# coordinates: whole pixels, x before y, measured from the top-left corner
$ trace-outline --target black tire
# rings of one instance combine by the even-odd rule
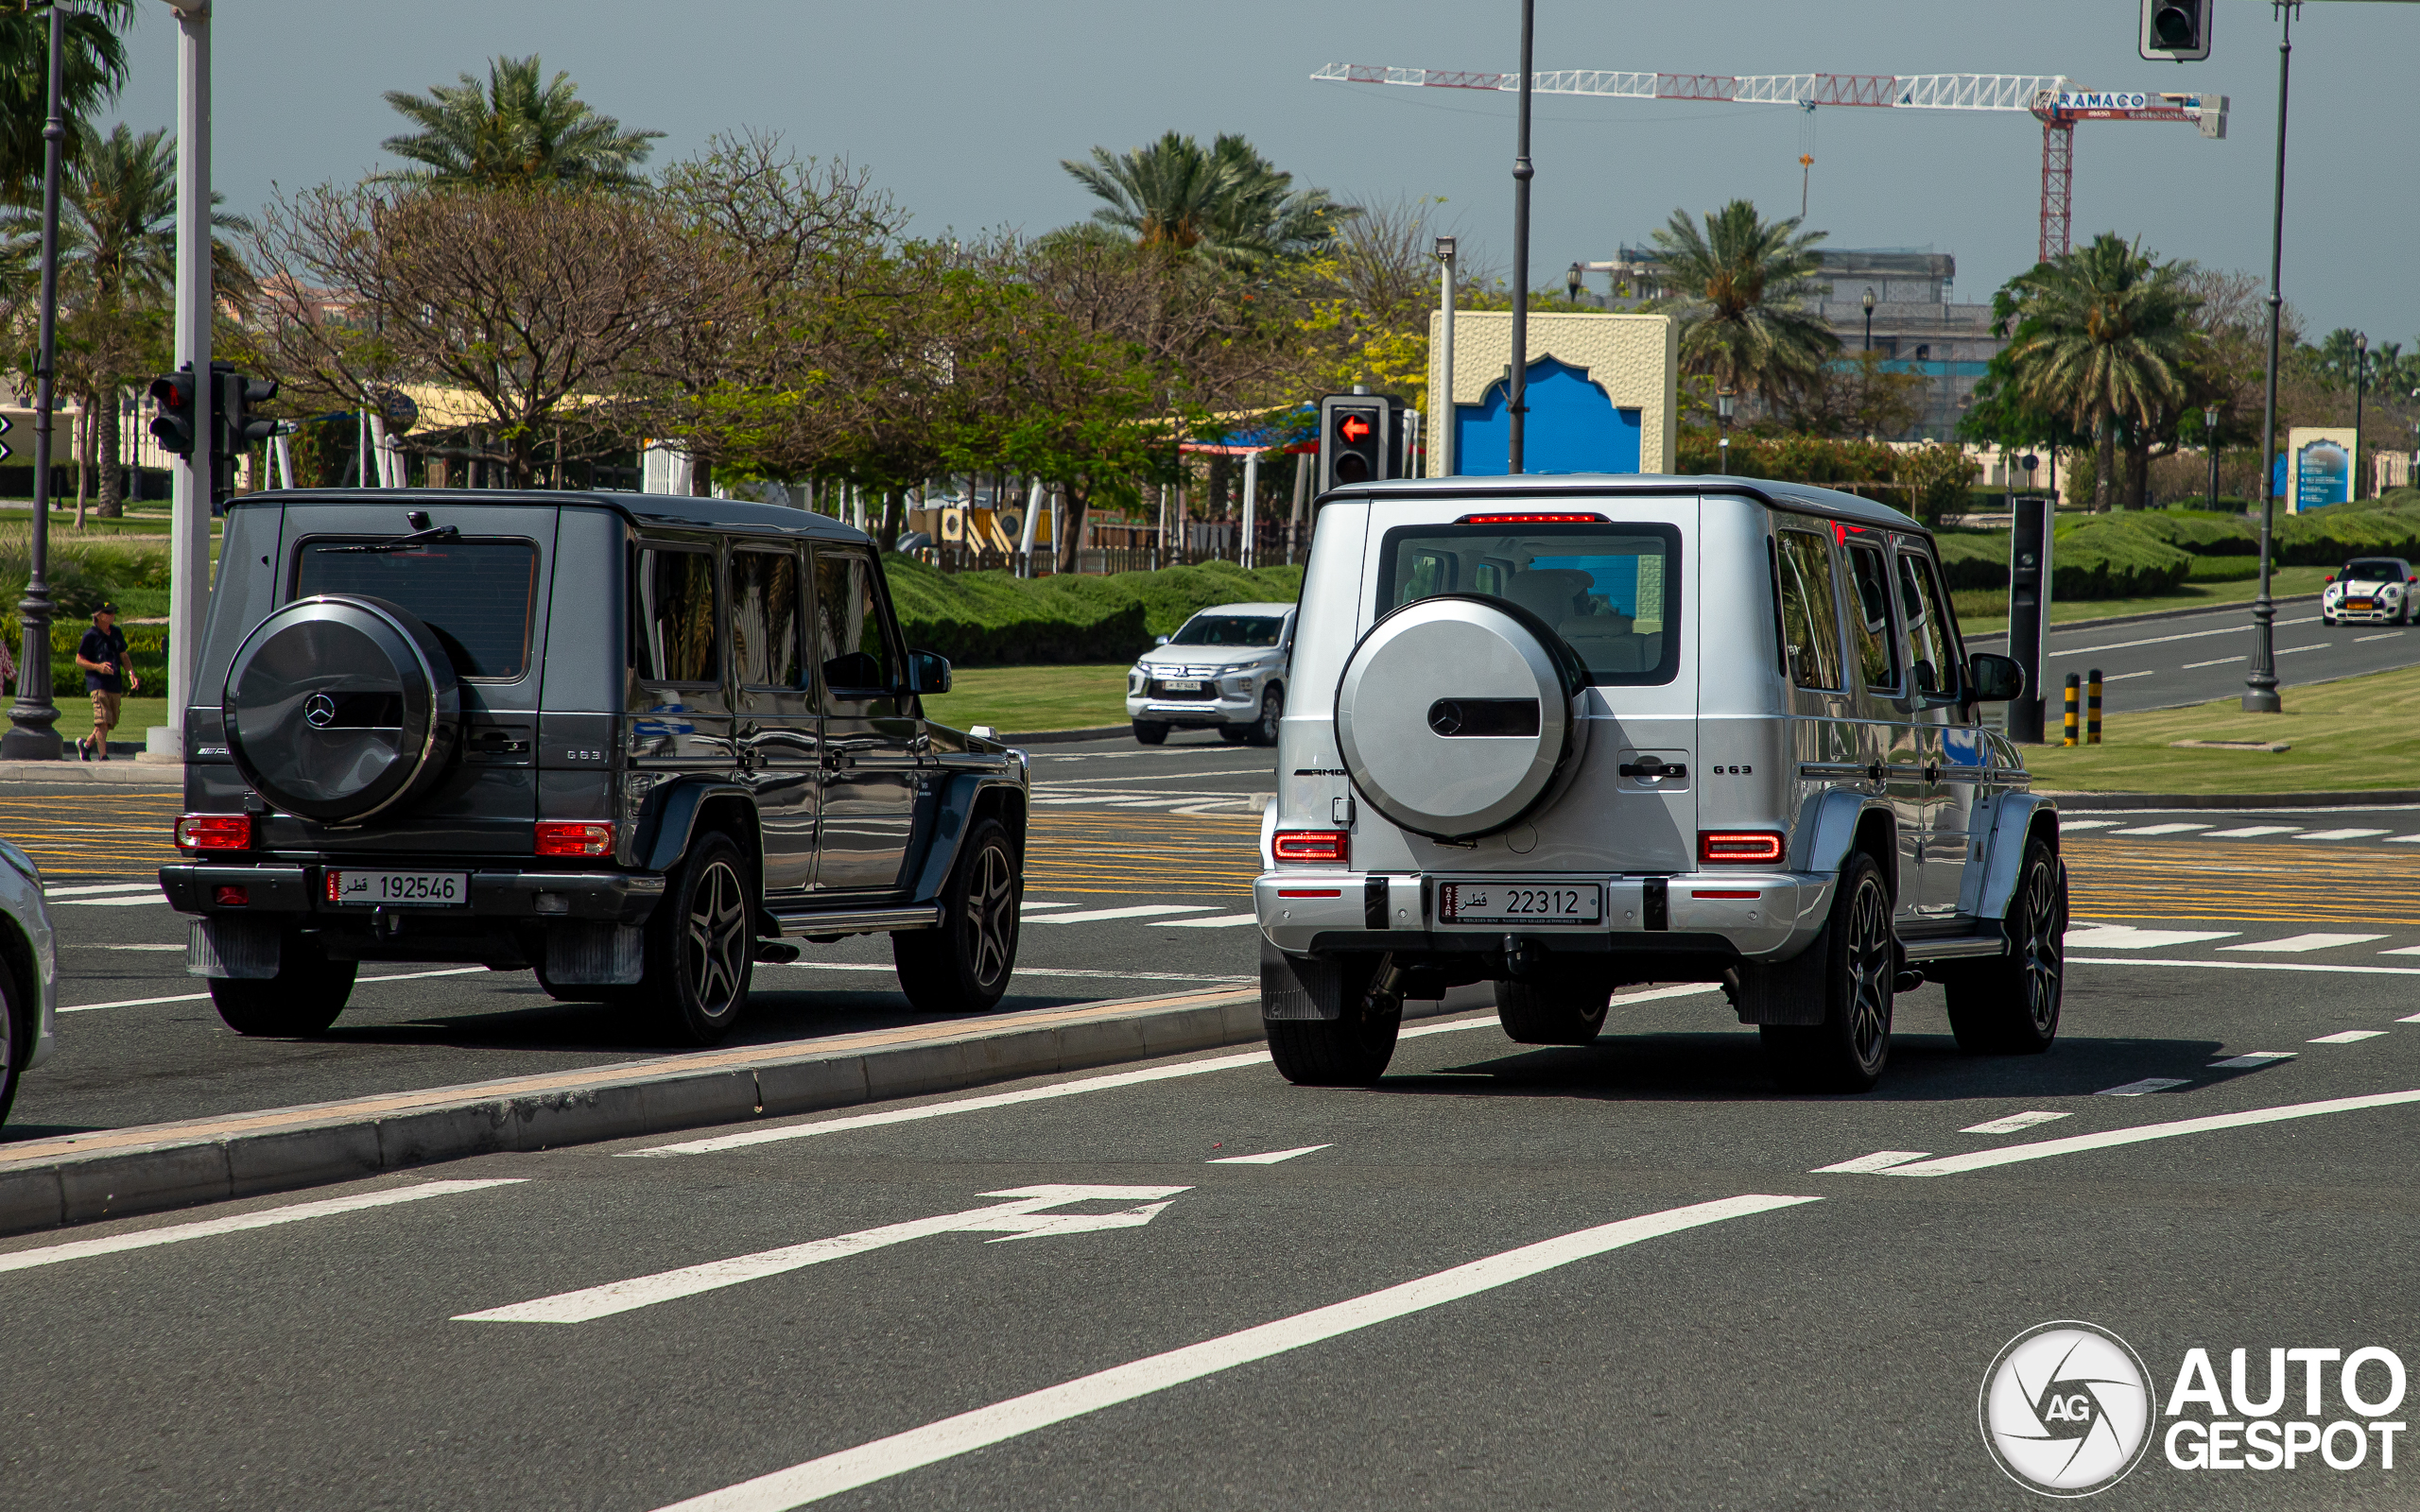
[[[1147,746],[1163,746],[1168,737],[1170,726],[1163,723],[1137,720],[1132,722],[1132,731],[1135,739],[1139,744]]]
[[[282,941],[281,969],[275,976],[264,979],[212,979],[208,985],[216,1012],[229,1028],[246,1037],[309,1038],[325,1032],[343,1012],[359,968],[355,961],[327,961],[289,936]]]
[[[1340,1016],[1331,1020],[1275,1020],[1264,1022],[1272,1058],[1281,1074],[1293,1084],[1308,1086],[1365,1087],[1378,1083],[1391,1060],[1401,1024],[1401,1002],[1373,1001],[1372,988],[1380,957],[1352,956],[1310,964],[1302,978],[1316,998],[1334,1001]]]
[[[1557,983],[1535,983],[1497,980],[1493,987],[1500,1023],[1508,1037],[1519,1043],[1542,1045],[1588,1045],[1597,1039],[1606,1020],[1610,1003],[1611,988],[1593,988]]]
[[[1944,978],[1948,1016],[1961,1050],[1978,1055],[2032,1055],[2047,1052],[2056,1040],[2062,1008],[2067,899],[2064,868],[2043,840],[2028,841],[2006,923],[2011,949],[1997,960],[1961,966]]]
[[[892,935],[894,961],[903,991],[918,1011],[932,1014],[982,1013],[995,1007],[1010,982],[1018,947],[1021,872],[1012,838],[999,820],[979,820],[967,835],[942,897],[943,918],[939,929],[905,931]]]
[[[1278,742],[1285,700],[1282,687],[1272,683],[1264,693],[1259,718],[1250,729],[1249,742],[1255,746],[1273,748]]]
[[[614,1002],[632,1001],[655,1012],[674,1043],[710,1045],[723,1040],[741,1018],[752,978],[754,901],[752,869],[736,843],[720,831],[700,833],[647,925],[642,980],[633,988],[615,989]]]
[[[19,1088],[25,1060],[30,1056],[38,1028],[25,1004],[27,999],[12,971],[0,965],[0,1123],[4,1123]]]
[[[1808,951],[1823,953],[1820,981],[1824,1010],[1822,1022],[1804,1025],[1762,1024],[1759,1032],[1774,1076],[1784,1087],[1798,1091],[1864,1092],[1875,1087],[1887,1064],[1898,963],[1891,895],[1872,856],[1858,851],[1843,868],[1829,919]]]

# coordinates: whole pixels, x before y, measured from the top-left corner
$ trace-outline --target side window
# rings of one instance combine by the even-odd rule
[[[1954,697],[1960,690],[1959,663],[1956,633],[1933,566],[1927,559],[1906,552],[1898,556],[1902,602],[1909,619],[1909,644],[1915,690],[1933,697]]]
[[[1797,530],[1778,531],[1777,568],[1783,645],[1789,675],[1798,687],[1838,692],[1841,687],[1841,643],[1836,610],[1830,545],[1823,536]]]
[[[832,697],[857,701],[893,696],[898,681],[896,659],[884,627],[870,558],[857,549],[819,547],[815,554],[816,595],[815,656],[827,694]]]
[[[800,643],[801,585],[796,553],[740,548],[731,553],[729,573],[733,651],[739,682],[749,687],[803,688]]]
[[[1864,685],[1871,692],[1897,694],[1901,683],[1894,611],[1888,567],[1881,550],[1870,545],[1851,544],[1846,553],[1851,583],[1852,636]]]
[[[639,550],[633,584],[632,662],[642,680],[672,683],[717,683],[721,678],[720,642],[716,601],[715,558],[710,550],[648,547]]]

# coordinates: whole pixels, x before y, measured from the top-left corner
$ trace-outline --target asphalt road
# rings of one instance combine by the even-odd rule
[[[1776,1096],[1755,1042],[1706,990],[1630,998],[1591,1048],[1515,1047],[1484,1014],[1415,1026],[1376,1091],[1296,1090],[1251,1052],[1024,1084],[871,1110],[642,1143],[468,1160],[396,1177],[0,1242],[9,1328],[0,1387],[0,1478],[16,1504],[52,1508],[244,1507],[890,1508],[1918,1508],[2040,1506],[1993,1463],[1978,1427],[1978,1390],[2002,1344],[2041,1323],[2080,1318],[2118,1333],[2141,1357],[2156,1414],[2198,1349],[2227,1393],[2232,1350],[2250,1350],[2252,1406],[2268,1395],[2268,1349],[2416,1351],[2420,1195],[2406,1150],[2420,1114],[2420,1026],[2405,1023],[2420,962],[2377,953],[2413,927],[2337,930],[2359,942],[2285,947],[2290,922],[2085,923],[2078,928],[2065,1036],[2048,1057],[1996,1060],[1955,1052],[1933,988],[1902,999],[1896,1060],[1881,1092],[1861,1099]],[[2355,1469],[2179,1469],[2154,1439],[2139,1468],[2098,1504],[2151,1509],[2410,1507],[2417,1498],[2409,1440],[2366,1426],[2410,1418],[2376,1363],[2352,1385],[2376,1410],[2347,1407],[2331,1364],[2308,1411],[2292,1370],[2278,1420],[2370,1441]],[[2183,1403],[2188,1435],[2253,1413]],[[284,1214],[277,1226],[194,1231],[191,1224]]]
[[[2176,707],[2240,695],[2244,688],[2253,632],[2249,606],[2236,605],[2186,614],[2055,628],[2048,639],[2048,723],[2056,731],[2064,679],[2070,672],[2083,678],[2096,666],[2104,672],[2104,710],[2113,713]],[[2277,675],[2283,687],[2325,681],[2420,663],[2420,627],[2365,625],[2321,626],[2316,598],[2280,603],[2273,629]],[[1997,650],[2005,646],[2005,634],[1971,637],[1973,648]]]

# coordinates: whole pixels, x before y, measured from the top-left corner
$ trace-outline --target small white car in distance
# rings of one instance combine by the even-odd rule
[[[2410,562],[2402,558],[2372,558],[2352,559],[2341,572],[2331,576],[2322,596],[2322,624],[2351,623],[2411,624],[2414,613],[2416,598],[2420,598],[2420,580]]]
[[[42,881],[35,862],[17,846],[0,839],[0,1121],[4,1121],[17,1092],[24,1072],[46,1060],[54,1048],[56,1004],[56,942],[44,904]]]
[[[1216,729],[1227,743],[1274,747],[1285,704],[1286,673],[1293,641],[1296,609],[1291,603],[1238,603],[1204,608],[1138,661],[1129,675],[1126,704],[1136,739],[1144,745],[1162,745],[1171,729]]]

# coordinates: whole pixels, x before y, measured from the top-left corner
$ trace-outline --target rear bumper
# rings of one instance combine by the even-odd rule
[[[1298,954],[1338,948],[1446,954],[1483,949],[1512,934],[1547,952],[1658,954],[1687,938],[1692,949],[1715,942],[1746,962],[1786,960],[1809,945],[1828,916],[1834,879],[1822,874],[1736,870],[1667,876],[1557,876],[1559,882],[1600,883],[1606,889],[1605,919],[1595,924],[1445,925],[1436,918],[1436,879],[1415,874],[1374,874],[1288,868],[1262,873],[1254,884],[1255,911],[1264,934],[1279,949]]]
[[[407,906],[387,911],[414,919],[424,919],[457,931],[489,920],[510,921],[563,919],[627,923],[643,923],[663,895],[666,884],[661,875],[640,873],[527,871],[511,868],[448,867],[441,863],[413,862],[412,869],[469,871],[469,902],[460,906]],[[324,899],[322,866],[196,862],[162,867],[159,878],[167,900],[179,912],[203,916],[311,916],[322,926],[356,920],[366,928],[379,911],[371,907],[328,903]],[[228,885],[244,887],[246,901],[241,904],[217,902],[217,888]]]

